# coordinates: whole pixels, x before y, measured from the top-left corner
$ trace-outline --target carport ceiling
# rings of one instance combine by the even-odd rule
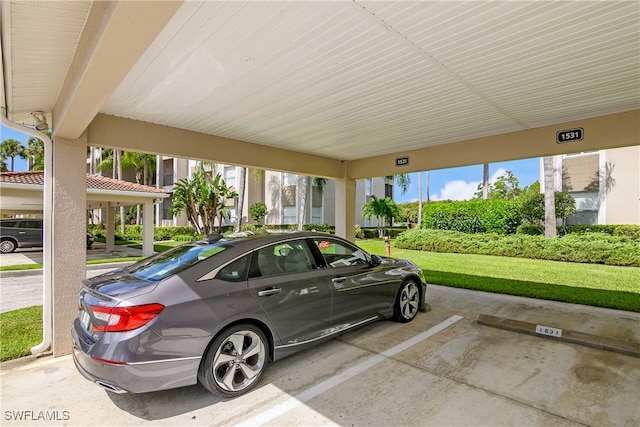
[[[343,160],[351,160],[638,109],[640,105],[640,3],[636,1],[581,2],[577,1],[482,2],[478,1],[372,2],[367,1],[251,2],[188,1],[184,2],[118,86],[101,104],[101,113]],[[92,2],[70,1],[10,1],[2,1],[3,97],[12,120],[29,120],[30,111],[53,111],[82,32],[89,30]]]

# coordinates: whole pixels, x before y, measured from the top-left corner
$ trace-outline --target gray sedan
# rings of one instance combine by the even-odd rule
[[[399,260],[371,255],[346,240],[328,234],[304,232],[257,235],[240,234],[227,236],[211,235],[206,240],[185,244],[151,257],[125,268],[86,280],[78,296],[79,313],[72,327],[74,363],[84,376],[111,391],[138,393],[167,389],[200,383],[212,393],[225,397],[237,396],[255,387],[267,363],[295,353],[344,332],[380,319],[392,318],[401,322],[410,322],[425,306],[426,286],[423,281],[421,269],[408,260]]]

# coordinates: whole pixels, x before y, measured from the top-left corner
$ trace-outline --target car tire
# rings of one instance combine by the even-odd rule
[[[226,329],[215,338],[204,355],[198,374],[198,378],[201,384],[212,393],[224,398],[235,397],[247,392],[256,386],[269,358],[269,345],[264,333],[258,327],[248,324],[239,324]]]
[[[417,283],[413,280],[406,280],[401,286],[394,305],[394,319],[400,322],[405,323],[409,322],[414,319],[418,311],[420,303],[420,291]]]
[[[16,242],[11,239],[3,239],[0,243],[0,253],[11,253],[15,251],[17,247],[17,246]]]

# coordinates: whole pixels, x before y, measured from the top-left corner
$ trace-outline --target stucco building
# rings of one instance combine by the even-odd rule
[[[577,213],[567,218],[567,224],[640,224],[640,146],[635,146],[554,156],[557,190],[567,191],[573,196],[576,202]]]

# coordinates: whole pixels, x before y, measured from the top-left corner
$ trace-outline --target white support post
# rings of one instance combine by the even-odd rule
[[[146,202],[143,206],[143,255],[146,256],[152,255],[154,252],[153,240],[154,230],[153,214],[154,206],[154,202]]]

